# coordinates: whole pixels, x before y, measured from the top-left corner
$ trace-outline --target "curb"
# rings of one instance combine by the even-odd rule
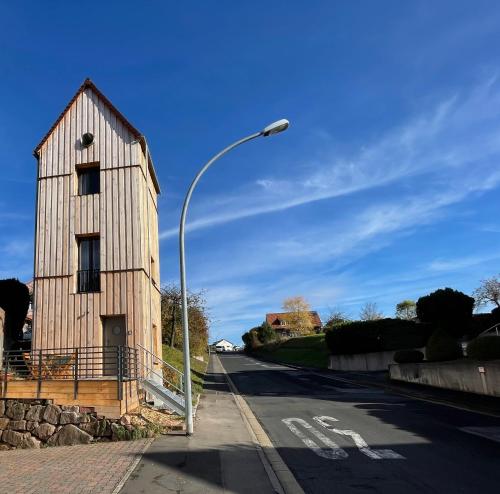
[[[118,494],[122,489],[126,483],[130,476],[136,468],[142,458],[143,455],[155,439],[153,438],[148,439],[143,448],[140,452],[136,454],[136,457],[132,463],[127,470],[124,476],[116,486],[112,492],[112,494]]]
[[[305,494],[303,490],[286,464],[272,443],[269,437],[238,390],[222,364],[218,356],[215,355],[223,371],[236,404],[254,442],[256,446],[261,460],[273,487],[278,494]]]

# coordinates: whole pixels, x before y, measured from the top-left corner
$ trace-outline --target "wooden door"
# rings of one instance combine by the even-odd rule
[[[104,375],[118,375],[118,347],[122,347],[126,346],[126,323],[124,314],[119,316],[115,316],[103,317],[103,331],[104,353]]]

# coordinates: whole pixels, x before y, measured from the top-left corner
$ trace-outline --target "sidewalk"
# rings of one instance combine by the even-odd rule
[[[111,494],[115,492],[118,485],[140,456],[151,440],[104,443],[88,445],[9,451],[0,452],[0,494]]]
[[[268,477],[260,458],[227,384],[219,360],[211,357],[205,382],[205,392],[199,405],[195,423],[195,434],[189,438],[180,434],[158,438],[143,456],[138,466],[120,492],[126,494],[175,492],[185,494],[205,493],[270,494],[275,492]]]

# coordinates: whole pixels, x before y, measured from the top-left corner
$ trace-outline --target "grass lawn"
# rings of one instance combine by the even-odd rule
[[[204,378],[208,363],[208,354],[203,354],[204,362],[191,358],[191,371],[192,393],[194,397],[202,392]],[[163,360],[170,364],[182,372],[184,371],[183,359],[183,355],[182,351],[163,344]]]
[[[281,362],[320,368],[327,368],[329,352],[325,342],[325,334],[314,335],[294,338],[278,343],[273,343],[265,345],[255,352],[256,356],[268,357]]]

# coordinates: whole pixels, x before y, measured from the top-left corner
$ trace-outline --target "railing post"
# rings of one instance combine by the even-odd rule
[[[3,375],[3,397],[5,398],[6,396],[8,379],[7,379],[9,368],[9,361],[7,351],[4,351],[2,356],[3,360],[3,370],[4,374]]]
[[[118,384],[118,400],[122,401],[123,395],[122,397],[123,392],[122,385],[123,378],[122,359],[122,347],[118,346],[117,350],[117,354],[118,366],[117,364],[118,370],[118,374],[117,378]]]
[[[78,394],[78,380],[79,360],[79,348],[75,348],[75,354],[74,375],[74,398],[76,401]]]
[[[41,390],[42,376],[42,349],[39,350],[38,369],[38,374],[37,393],[37,399],[40,399]]]

